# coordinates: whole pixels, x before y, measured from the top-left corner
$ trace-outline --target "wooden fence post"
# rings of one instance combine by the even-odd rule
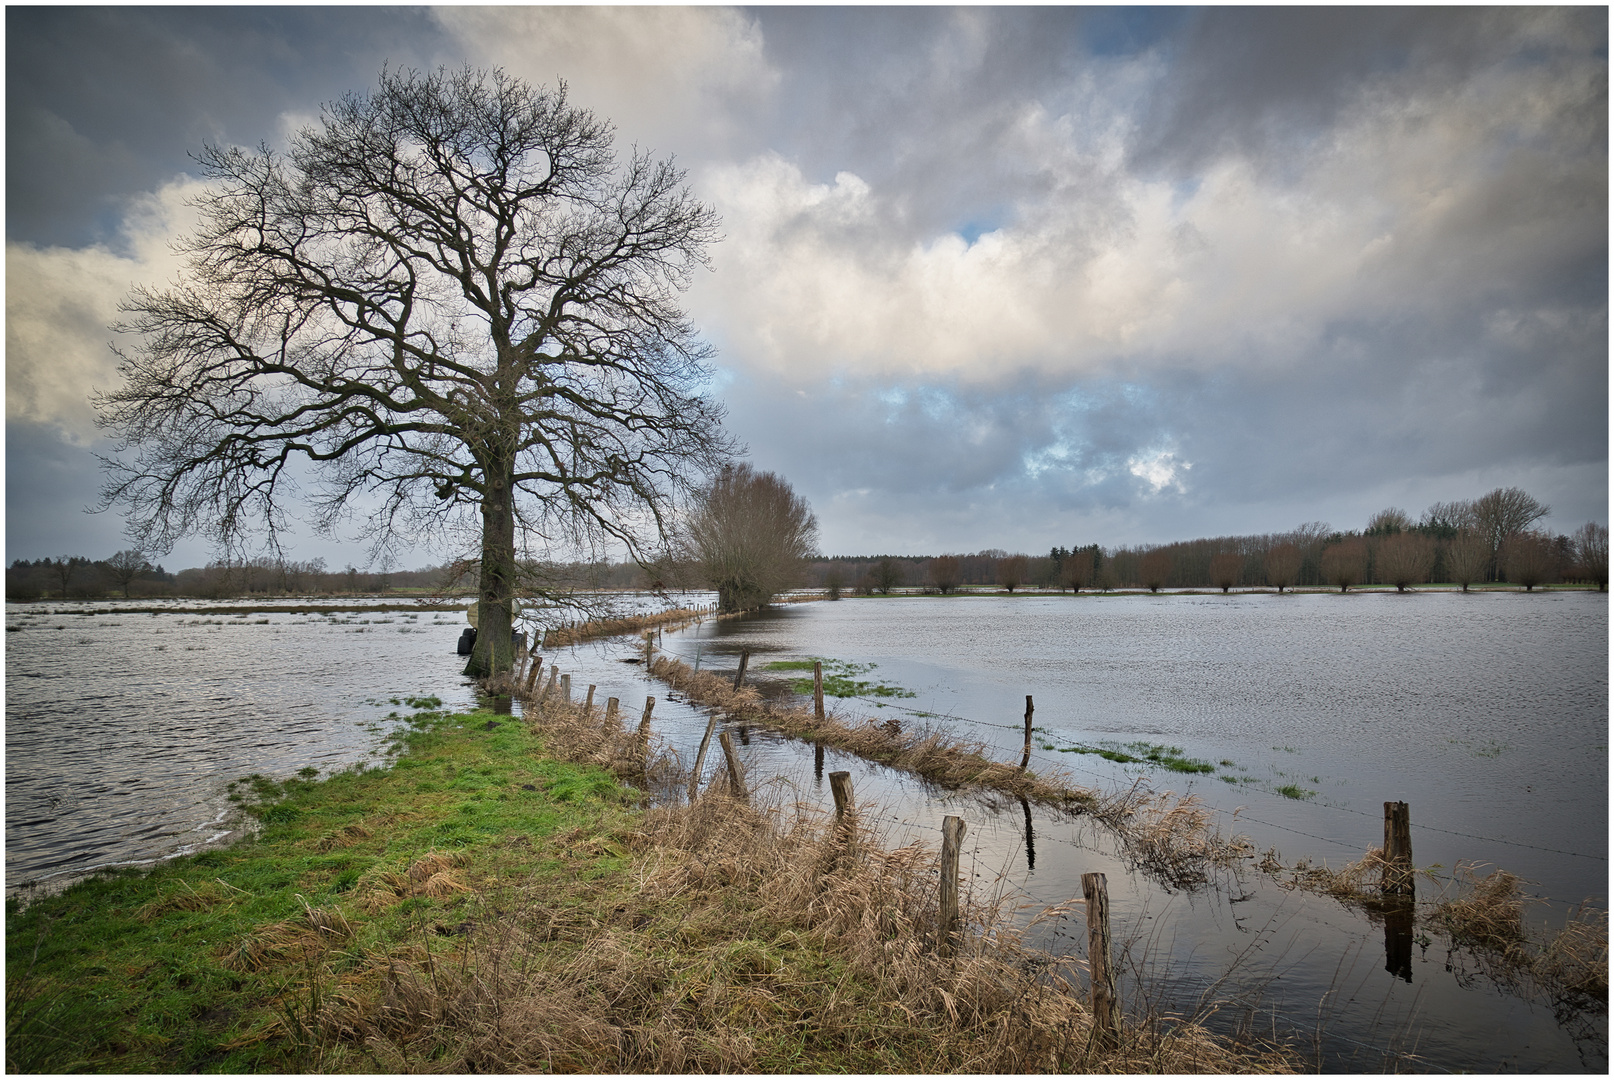
[[[837,822],[843,821],[850,815],[855,814],[855,804],[853,796],[853,788],[849,772],[837,771],[829,774],[830,783],[835,805]]]
[[[653,636],[651,632],[646,632],[645,637],[645,662],[647,671],[651,668],[653,655]]]
[[[555,692],[558,676],[558,670],[553,663],[550,666],[550,675],[545,689],[540,698],[541,701],[547,701]]]
[[[814,661],[813,670],[813,686],[815,713],[815,719],[820,722],[825,721],[825,712],[823,696],[822,670],[820,661]]]
[[[560,681],[561,685],[562,703],[567,706],[571,706],[571,677],[569,673],[561,676]]]
[[[733,685],[733,689],[737,691],[741,688],[745,675],[749,657],[749,649],[742,649],[738,668]]]
[[[1106,876],[1102,873],[1084,873],[1082,877],[1082,887],[1087,909],[1088,953],[1091,982],[1091,1009],[1094,1018],[1093,1039],[1101,1046],[1112,1048],[1118,1044],[1121,1025],[1120,1009],[1111,957],[1111,939]]]
[[[734,797],[742,801],[748,801],[748,793],[743,766],[734,747],[732,739],[728,731],[719,732],[719,742],[723,752],[729,775],[731,792]]]
[[[937,940],[939,954],[952,957],[955,951],[955,937],[960,919],[958,880],[958,869],[961,844],[966,830],[965,822],[961,818],[949,815],[943,818],[943,843],[941,853],[939,922]]]
[[[592,717],[592,705],[596,689],[596,685],[590,684],[588,688],[586,699],[584,706],[585,716]]]
[[[1024,750],[1022,760],[1019,767],[1022,772],[1028,768],[1032,745],[1033,714],[1034,710],[1032,695],[1027,694],[1026,699],[1026,707],[1024,719],[1025,733]]]
[[[617,719],[619,707],[619,700],[615,697],[609,697],[607,703],[605,722],[608,725]]]
[[[689,801],[692,805],[699,791],[702,772],[712,736],[718,722],[718,711],[712,710],[704,735],[700,742],[694,767],[690,780],[688,792]]]
[[[542,657],[534,655],[526,682],[524,696],[531,698],[542,668],[543,661]]]
[[[1384,865],[1381,878],[1381,891],[1388,894],[1412,895],[1415,887],[1412,862],[1409,807],[1407,803],[1386,801],[1384,805]]]

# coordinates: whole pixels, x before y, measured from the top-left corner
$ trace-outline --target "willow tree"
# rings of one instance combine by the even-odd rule
[[[799,583],[817,545],[817,521],[805,499],[795,493],[787,482],[772,472],[756,472],[747,464],[726,467],[704,491],[683,529],[685,554],[706,584],[718,592],[720,612],[750,611],[769,604],[775,595]]]
[[[122,308],[138,344],[120,354],[121,388],[97,397],[102,423],[121,438],[102,498],[127,510],[130,533],[149,551],[166,551],[180,535],[201,532],[225,544],[261,528],[271,544],[303,506],[322,531],[358,521],[359,535],[377,545],[467,527],[480,535],[479,638],[466,673],[485,676],[510,667],[511,602],[523,564],[560,550],[615,540],[637,556],[657,544],[677,499],[730,453],[718,406],[703,395],[710,355],[681,308],[681,296],[715,236],[714,212],[691,196],[677,167],[637,151],[619,162],[609,124],[568,103],[563,83],[555,91],[468,69],[430,74],[383,72],[377,90],[326,106],[318,122],[294,135],[286,152],[208,146],[197,159],[208,185],[195,201],[200,227],[180,243],[187,269],[169,289],[135,289]]]

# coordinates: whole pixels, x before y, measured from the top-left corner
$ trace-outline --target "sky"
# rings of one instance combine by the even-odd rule
[[[382,68],[498,67],[536,84],[565,79],[572,101],[613,121],[622,154],[634,145],[676,160],[722,220],[722,239],[686,297],[689,315],[718,353],[712,387],[755,468],[780,473],[815,509],[824,554],[921,554],[1155,543],[1206,536],[1280,532],[1314,520],[1353,530],[1390,505],[1418,516],[1431,504],[1518,485],[1553,509],[1544,524],[1560,533],[1608,517],[1608,9],[628,7],[99,8],[6,8],[6,559],[109,554],[126,545],[117,511],[95,514],[103,436],[88,394],[116,385],[116,306],[134,284],[169,282],[181,268],[170,250],[200,186],[192,156],[208,143],[280,147],[332,100],[372,88]],[[361,546],[304,532],[290,557],[363,563]],[[206,544],[186,540],[162,560],[171,569],[207,562]],[[412,566],[447,555],[423,543]]]

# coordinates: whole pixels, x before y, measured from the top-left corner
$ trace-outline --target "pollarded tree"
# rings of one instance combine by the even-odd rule
[[[1468,591],[1470,585],[1484,579],[1491,554],[1489,546],[1485,539],[1470,529],[1462,529],[1452,539],[1445,552],[1446,575],[1452,583],[1459,584],[1464,592]]]
[[[1239,582],[1243,567],[1243,557],[1235,553],[1223,552],[1211,557],[1209,569],[1211,583],[1226,593]]]
[[[756,472],[747,464],[726,467],[702,494],[684,529],[688,553],[703,580],[718,592],[720,613],[759,609],[801,579],[808,560],[816,554],[817,522],[805,499],[795,494],[787,482],[772,472]]]
[[[1299,547],[1292,543],[1282,543],[1273,547],[1266,556],[1265,567],[1268,582],[1277,588],[1280,593],[1287,587],[1293,586],[1298,580],[1303,556]]]
[[[1024,555],[1011,555],[997,559],[996,574],[997,583],[1011,594],[1027,580],[1030,560]]]
[[[1581,578],[1595,582],[1601,591],[1607,591],[1609,578],[1608,563],[1609,529],[1605,525],[1589,522],[1578,529],[1573,537],[1576,571]]]
[[[520,565],[534,565],[556,548],[576,551],[615,541],[642,558],[661,542],[675,500],[729,457],[719,406],[702,395],[710,354],[681,309],[681,295],[717,233],[715,213],[692,197],[678,168],[639,152],[618,163],[610,126],[555,91],[468,69],[427,75],[383,72],[377,90],[326,106],[318,123],[292,136],[288,153],[209,146],[198,159],[209,186],[197,199],[199,230],[180,244],[189,268],[171,289],[136,289],[122,307],[139,344],[120,355],[121,388],[97,397],[102,423],[121,438],[102,503],[127,507],[129,532],[149,552],[167,551],[179,536],[202,531],[231,546],[261,525],[271,546],[289,518],[298,475],[315,476],[314,525],[334,531],[364,502],[364,534],[380,551],[403,536],[445,536],[458,525],[480,536],[479,637],[466,673],[488,676],[511,666],[511,607]]]
[[[1152,593],[1156,592],[1167,584],[1172,566],[1171,558],[1168,552],[1161,550],[1152,550],[1142,556],[1138,564],[1138,575],[1140,583]]]
[[[889,557],[883,557],[868,571],[872,588],[884,595],[889,595],[892,589],[902,584],[904,574],[901,565]]]
[[[1500,552],[1500,569],[1508,581],[1523,586],[1527,592],[1539,585],[1557,581],[1560,572],[1556,550],[1551,537],[1534,531],[1514,532],[1505,539]]]
[[[1379,543],[1376,553],[1377,578],[1382,582],[1395,585],[1399,592],[1404,592],[1411,585],[1427,582],[1434,566],[1435,556],[1433,541],[1418,533],[1400,532],[1388,536]]]
[[[958,587],[961,572],[958,558],[950,555],[943,555],[932,558],[927,565],[927,574],[931,583],[941,594],[946,595]]]
[[[1352,586],[1361,582],[1366,575],[1367,553],[1365,541],[1358,537],[1353,537],[1325,548],[1321,560],[1321,573],[1326,584],[1339,586],[1341,592],[1346,592]]]
[[[1078,549],[1061,561],[1059,582],[1062,587],[1070,587],[1074,593],[1079,593],[1082,588],[1087,586],[1094,576],[1092,555],[1088,549]]]

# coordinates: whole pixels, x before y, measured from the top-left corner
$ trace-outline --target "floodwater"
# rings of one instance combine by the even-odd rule
[[[660,647],[704,668],[732,671],[743,648],[757,679],[770,661],[818,657],[877,666],[861,676],[915,695],[831,702],[837,711],[948,729],[986,742],[1003,761],[1019,761],[1026,694],[1034,698],[1037,745],[1031,766],[1106,792],[1141,781],[1206,800],[1224,833],[1245,833],[1259,849],[1341,866],[1381,840],[1383,800],[1411,803],[1414,860],[1423,867],[1477,860],[1518,873],[1544,901],[1531,917],[1561,923],[1566,906],[1588,898],[1607,906],[1608,599],[1591,594],[1425,594],[889,598],[795,605],[662,635]],[[252,772],[284,777],[310,765],[326,772],[376,755],[398,697],[435,694],[452,707],[475,699],[453,648],[465,618],[460,612],[261,614],[246,602],[232,615],[127,614],[128,605],[7,605],[7,885],[173,855],[227,834],[226,783]],[[942,816],[956,813],[969,823],[964,855],[978,895],[1025,905],[1021,918],[1079,897],[1082,872],[1107,873],[1127,996],[1149,991],[1157,1008],[1185,1013],[1203,993],[1230,1002],[1211,1022],[1290,1035],[1326,1071],[1607,1071],[1607,1016],[1555,1015],[1552,1005],[1496,986],[1471,960],[1418,929],[1411,962],[1386,966],[1387,927],[1332,900],[1287,889],[1249,866],[1196,889],[1175,889],[1132,867],[1114,837],[1092,821],[939,791],[912,778],[755,729],[738,730],[753,789],[780,804],[828,801],[827,771],[849,769],[865,812],[890,842],[938,843]],[[631,641],[575,646],[548,657],[582,694],[590,683],[635,714],[653,694],[656,734],[689,761],[707,718],[644,676]],[[1163,743],[1217,768],[1194,777],[1072,750]],[[1030,939],[1057,954],[1084,955],[1079,912],[1032,924]]]

